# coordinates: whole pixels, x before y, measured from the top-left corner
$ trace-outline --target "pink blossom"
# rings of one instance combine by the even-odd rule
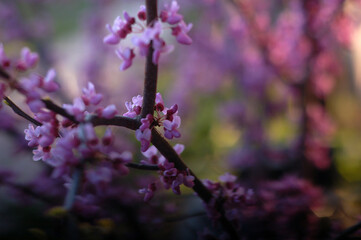
[[[124,16],[125,20],[121,19],[119,15],[114,21],[113,25],[111,26],[107,23],[106,27],[110,33],[109,35],[108,35],[103,39],[104,43],[111,44],[117,44],[121,41],[119,40],[126,38],[127,35],[132,32],[132,29],[131,24],[132,26],[135,22],[135,18],[129,16],[128,12],[124,12]]]
[[[82,95],[81,97],[85,105],[90,105],[88,104],[97,105],[102,101],[104,95],[96,93],[95,88],[93,83],[89,82],[88,83],[88,87],[82,89]]]
[[[192,43],[192,39],[189,37],[187,33],[191,30],[192,26],[192,24],[185,25],[187,24],[183,21],[181,21],[176,27],[172,27],[172,35],[176,36],[176,40],[180,43],[185,45],[189,45]]]
[[[136,129],[136,137],[139,142],[140,140],[141,146],[141,151],[143,152],[147,150],[149,148],[151,139],[151,131],[150,129],[146,129],[143,131],[142,132],[139,128],[137,131]]]
[[[35,74],[31,74],[28,78],[22,78],[20,81],[20,86],[23,92],[26,96],[27,98],[32,100],[36,99],[40,99],[42,96],[42,95],[41,91],[39,91],[41,84],[42,86],[42,81],[40,76]]]
[[[54,142],[56,131],[54,135],[54,130],[52,124],[48,123],[46,123],[41,126],[37,128],[39,132],[40,136],[38,141],[39,145],[43,147],[47,147],[51,145]]]
[[[50,152],[50,147],[44,147],[38,146],[38,148],[34,150],[33,151],[33,159],[34,161],[38,161],[41,160],[46,161],[51,157]]]
[[[167,22],[170,24],[176,24],[180,22],[183,18],[183,16],[178,13],[179,8],[180,8],[177,2],[178,1],[172,1],[171,5],[169,7],[168,3],[165,7],[165,10],[162,11],[160,15],[160,17],[163,22]]]
[[[39,58],[37,53],[33,52],[31,52],[29,48],[25,47],[21,50],[21,57],[17,64],[17,69],[21,71],[25,71],[29,68],[30,68],[34,67],[37,63]]]
[[[123,39],[125,37],[123,33],[121,34],[121,32],[124,27],[125,27],[126,23],[126,21],[122,20],[119,15],[114,21],[112,26],[111,27],[108,23],[106,26],[106,27],[110,33],[110,34],[106,36],[103,40],[104,43],[111,44],[117,44],[119,43],[121,38],[120,35],[121,35]]]
[[[144,152],[141,153],[147,158],[145,160],[141,160],[141,163],[144,164],[158,164],[159,162],[158,151],[155,146],[151,146]]]
[[[127,48],[126,48],[122,50],[121,49],[117,49],[115,52],[118,57],[123,61],[120,67],[120,70],[123,71],[130,67],[132,65],[132,61],[135,56],[133,49]]]
[[[145,21],[146,19],[146,7],[143,5],[141,5],[139,10],[137,14],[137,15],[139,19]]]
[[[141,119],[141,123],[142,123],[140,127],[138,128],[142,131],[146,130],[144,129],[149,129],[154,120],[153,116],[151,114],[147,114],[146,118]]]
[[[168,177],[172,177],[177,176],[178,171],[177,170],[176,168],[172,168],[165,170],[163,173],[164,176]]]
[[[183,184],[188,187],[191,188],[195,185],[194,184],[195,177],[190,175],[191,174],[187,175],[186,175],[183,180]]]
[[[154,191],[156,190],[156,186],[155,183],[150,183],[152,184],[149,184],[147,188],[140,189],[139,192],[140,194],[144,194],[144,201],[147,202],[152,199],[154,195]]]
[[[147,39],[146,39],[139,37],[134,37],[132,38],[132,42],[137,48],[138,46],[140,56],[146,56],[148,52],[150,41]]]
[[[162,98],[162,96],[159,92],[157,93],[156,94],[155,103],[155,107],[157,111],[163,111],[164,109],[164,102]]]
[[[178,105],[176,104],[175,104],[170,108],[169,109],[167,108],[164,110],[163,111],[164,114],[166,114],[166,119],[170,121],[173,121],[173,117],[174,119],[173,115],[177,113],[178,109]]]
[[[132,102],[126,102],[125,105],[128,111],[127,113],[123,114],[123,116],[130,117],[130,118],[134,118],[141,113],[141,109],[143,101],[143,97],[139,95],[132,98]]]
[[[28,142],[29,140],[28,146],[30,147],[34,147],[38,146],[38,139],[40,135],[39,131],[39,127],[33,128],[35,127],[31,124],[29,124],[27,129],[24,130],[25,136],[25,138]]]
[[[181,194],[180,190],[180,186],[183,182],[184,178],[183,174],[178,174],[174,180],[172,182],[171,186],[172,190],[175,194],[179,195]]]
[[[39,112],[35,113],[35,118],[40,121],[43,122],[51,122],[55,117],[55,113],[44,109],[41,109]]]
[[[219,180],[222,182],[227,182],[225,183],[230,182],[235,182],[237,178],[237,177],[227,172],[228,173],[226,173],[219,177]]]
[[[54,80],[56,73],[54,69],[50,69],[47,73],[48,74],[44,77],[42,87],[45,91],[50,92],[54,92],[58,90],[59,88],[58,82],[57,84]]]
[[[174,149],[177,153],[179,155],[184,151],[185,147],[183,144],[177,144],[173,147]]]
[[[104,108],[100,108],[96,110],[97,114],[101,117],[103,117],[107,119],[110,119],[114,117],[118,112],[114,104],[111,104]]]
[[[82,121],[84,118],[85,105],[82,99],[78,97],[73,100],[73,104],[63,104],[63,108],[70,114],[74,116],[78,121]]]
[[[168,120],[164,120],[163,124],[164,128],[164,136],[169,139],[173,139],[173,137],[178,138],[181,136],[180,132],[176,129],[180,127],[181,121],[180,117],[179,116],[175,116],[172,122]]]
[[[153,46],[154,50],[153,54],[152,61],[154,64],[158,64],[160,56],[162,53],[165,54],[169,53],[173,51],[174,47],[170,45],[166,45],[165,41],[163,39],[159,38],[155,38],[154,40],[153,38]]]

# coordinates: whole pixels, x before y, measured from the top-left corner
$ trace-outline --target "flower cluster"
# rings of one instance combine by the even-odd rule
[[[217,208],[220,208],[219,203],[222,202],[225,210],[225,215],[230,221],[234,221],[238,220],[242,216],[241,214],[244,210],[246,206],[254,205],[255,201],[254,191],[251,189],[247,189],[241,186],[236,181],[237,177],[229,173],[225,173],[225,174],[219,177],[220,182],[214,182],[207,179],[203,180],[204,184],[213,195],[213,199],[208,203],[206,207],[209,215],[213,220],[217,220],[221,216]]]
[[[141,119],[141,125],[136,132],[136,137],[141,143],[141,148],[142,152],[146,151],[149,148],[151,139],[151,128],[155,126],[163,126],[164,132],[164,136],[169,139],[179,138],[181,135],[178,129],[181,123],[181,119],[178,115],[178,106],[179,105],[175,104],[169,108],[165,108],[163,99],[160,93],[156,93],[155,105],[154,109],[155,111],[155,115],[148,114],[145,118]],[[143,97],[139,95],[132,98],[132,102],[126,102],[125,105],[128,111],[122,115],[133,118],[139,116],[142,109]]]
[[[0,66],[5,69],[9,69],[13,68],[18,71],[22,72],[35,67],[37,63],[39,58],[37,53],[33,52],[31,52],[29,48],[25,47],[21,50],[20,57],[19,59],[11,60],[6,54],[2,43],[0,43]]]
[[[178,195],[181,194],[180,187],[182,184],[190,188],[194,186],[194,176],[192,176],[189,170],[183,171],[179,170],[174,167],[174,163],[170,162],[163,156],[158,154],[157,150],[153,145],[146,151],[142,154],[147,158],[140,162],[147,165],[152,165],[157,164],[160,170],[158,171],[159,175],[160,181],[166,190],[171,188],[174,193]],[[157,188],[155,182],[149,184],[147,188],[140,189],[139,192],[144,194],[144,201],[148,201],[154,196],[154,192]],[[176,144],[173,149],[180,155],[184,150],[184,145]]]
[[[106,180],[110,178],[112,170],[116,170],[119,174],[124,175],[128,173],[128,168],[124,165],[131,160],[131,154],[127,152],[121,153],[112,148],[113,136],[109,128],[106,130],[104,135],[101,139],[97,137],[93,125],[89,123],[81,124],[76,127],[56,127],[48,122],[40,126],[35,127],[29,123],[29,127],[25,131],[25,139],[29,141],[28,144],[31,147],[36,148],[33,152],[33,159],[37,161],[41,160],[53,167],[54,167],[53,177],[68,176],[71,171],[72,167],[80,166],[86,160],[96,159],[100,157],[107,160],[111,163],[112,167],[106,166],[100,166],[86,172],[87,179],[96,185],[103,185]]]
[[[98,138],[95,132],[94,126],[88,121],[93,115],[108,119],[113,118],[117,113],[117,108],[112,104],[102,108],[98,106],[101,102],[103,98],[102,94],[96,92],[93,84],[90,81],[85,89],[83,87],[81,96],[74,99],[73,104],[63,104],[63,110],[68,115],[73,117],[73,119],[64,118],[60,121],[57,117],[57,113],[48,109],[44,101],[44,97],[48,94],[58,91],[61,86],[55,81],[56,73],[54,69],[50,69],[44,77],[38,74],[33,73],[26,77],[22,77],[19,82],[9,77],[7,82],[0,85],[0,93],[1,97],[5,97],[5,91],[7,87],[15,89],[25,96],[27,104],[35,116],[34,122],[39,126],[35,126],[31,124],[25,130],[25,138],[28,142],[28,146],[34,148],[33,153],[33,159],[37,161],[41,160],[54,168],[53,176],[58,177],[68,177],[73,167],[78,167],[83,164],[86,160],[102,158],[111,162],[111,167],[101,166],[92,170],[86,170],[87,179],[95,185],[102,185],[110,179],[112,171],[115,170],[119,174],[123,175],[128,173],[128,168],[124,165],[131,160],[131,156],[127,153],[120,153],[112,146],[113,138],[111,131],[107,129],[102,139]],[[0,58],[2,64],[2,68],[8,71],[24,71],[35,66],[38,58],[36,53],[32,53],[28,48],[23,48],[21,55],[21,59],[17,61],[17,64],[12,64],[3,49],[3,45],[0,45]]]
[[[103,96],[95,91],[95,88],[93,84],[89,82],[87,88],[83,88],[81,97],[78,97],[73,100],[73,104],[64,104],[63,107],[67,112],[75,117],[77,121],[81,121],[85,120],[85,117],[90,114],[87,110],[87,107],[94,107],[98,105],[102,100]],[[97,116],[102,117],[109,119],[114,117],[117,113],[117,110],[114,104],[112,104],[105,107],[98,107],[93,111]]]
[[[131,16],[126,12],[123,13],[124,19],[119,16],[115,19],[113,24],[111,27],[108,23],[106,27],[110,33],[104,38],[104,43],[114,45],[118,44],[121,40],[126,38],[130,33],[140,33],[142,36],[133,36],[131,40],[133,47],[124,47],[120,48],[115,51],[117,55],[122,61],[120,68],[122,71],[130,67],[135,56],[135,49],[138,49],[139,55],[146,56],[151,46],[154,50],[152,60],[153,64],[158,64],[159,60],[161,54],[169,53],[173,50],[173,46],[167,45],[161,36],[165,23],[169,24],[173,35],[179,43],[187,45],[192,44],[192,39],[188,36],[188,32],[192,29],[192,24],[186,24],[183,20],[183,16],[178,13],[179,7],[178,3],[175,0],[170,5],[166,4],[159,15],[159,21],[158,19],[152,22],[148,25],[144,25],[146,18],[146,11],[145,6],[141,6],[136,18]]]

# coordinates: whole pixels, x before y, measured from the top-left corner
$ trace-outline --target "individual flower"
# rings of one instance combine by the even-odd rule
[[[119,40],[126,38],[127,35],[132,32],[132,26],[135,22],[134,18],[129,16],[128,12],[124,12],[123,17],[124,15],[125,20],[121,19],[120,15],[115,19],[113,25],[111,26],[107,23],[106,27],[110,33],[109,35],[108,35],[103,39],[104,43],[111,44],[117,44],[121,41]]]
[[[67,112],[68,113],[72,115],[77,119],[75,120],[81,121],[84,119],[85,115],[85,105],[82,99],[78,97],[73,100],[73,104],[63,104],[63,107]]]
[[[146,157],[146,160],[142,160],[141,163],[144,164],[158,164],[159,162],[158,151],[156,147],[155,146],[151,146],[145,151],[141,153]]]
[[[151,130],[148,128],[143,131],[139,130],[141,129],[136,130],[136,138],[141,144],[141,151],[144,152],[149,148],[151,139]]]
[[[51,123],[46,123],[41,126],[37,128],[40,135],[38,141],[39,145],[43,147],[48,147],[54,142],[57,132],[57,131]]]
[[[191,30],[192,26],[192,24],[185,25],[187,24],[183,21],[181,21],[177,26],[173,27],[172,28],[172,35],[174,35],[179,43],[186,45],[190,45],[192,43],[192,39],[189,37],[187,33]]]
[[[179,23],[182,19],[183,21],[183,17],[182,15],[178,13],[178,11],[180,8],[177,2],[178,1],[171,1],[173,2],[169,5],[165,5],[165,9],[161,11],[160,18],[163,22],[167,22],[172,25],[175,24]]]
[[[125,49],[118,49],[115,51],[117,56],[123,61],[120,67],[120,70],[123,71],[130,67],[132,65],[132,61],[135,56],[133,49],[127,48],[123,48]]]
[[[25,138],[28,142],[29,140],[28,145],[30,147],[35,147],[39,145],[39,142],[38,142],[40,134],[39,129],[39,127],[33,128],[35,127],[31,124],[29,124],[27,129],[24,130],[25,136]]]
[[[45,91],[50,92],[54,92],[58,90],[59,88],[59,87],[58,83],[54,81],[55,77],[56,77],[56,73],[54,69],[50,69],[47,73],[45,77],[43,78],[42,87]]]
[[[173,120],[174,121],[165,120],[163,121],[164,131],[164,136],[169,139],[178,138],[182,135],[180,133],[177,129],[180,127],[181,121],[181,120],[179,116],[175,116]]]
[[[102,100],[103,99],[103,95],[98,93],[96,93],[95,88],[93,83],[89,82],[87,88],[83,88],[82,91],[82,95],[81,97],[85,105],[90,105],[90,104],[94,105],[94,106],[99,104]]]
[[[143,5],[141,5],[139,10],[137,14],[137,15],[139,19],[145,21],[146,19],[146,7]]]
[[[152,62],[155,64],[158,64],[160,56],[162,53],[165,54],[172,52],[174,48],[172,45],[167,45],[164,40],[158,37],[158,38],[153,39],[153,46],[154,50],[152,58]]]
[[[25,47],[21,50],[21,57],[18,62],[16,66],[17,70],[22,71],[26,71],[27,69],[35,67],[38,61],[38,54],[34,52],[31,52],[29,48]]]
[[[128,111],[127,113],[123,114],[123,116],[130,117],[130,118],[134,118],[141,113],[141,110],[143,101],[143,97],[139,95],[132,98],[132,102],[126,102],[125,105]]]
[[[156,192],[156,187],[155,183],[150,183],[152,184],[149,184],[147,188],[140,189],[139,192],[140,194],[144,194],[144,201],[147,202],[149,201],[153,198],[154,194],[155,190]]]
[[[96,112],[98,115],[98,116],[106,118],[106,119],[110,119],[114,117],[118,112],[114,104],[110,104],[112,105],[109,105],[104,108],[98,108],[96,111]]]

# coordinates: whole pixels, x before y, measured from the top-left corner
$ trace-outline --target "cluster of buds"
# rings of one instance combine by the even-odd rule
[[[39,58],[37,53],[33,52],[31,52],[29,48],[25,47],[21,50],[20,57],[19,59],[11,60],[6,54],[2,43],[0,43],[0,66],[5,69],[9,69],[13,68],[18,71],[22,72],[35,67],[37,63]]]
[[[152,62],[157,65],[161,54],[169,53],[173,50],[173,46],[167,45],[161,36],[165,24],[169,25],[173,35],[179,43],[187,45],[191,44],[192,40],[187,33],[192,29],[192,24],[186,24],[183,20],[183,16],[178,13],[179,7],[177,2],[173,1],[170,5],[166,4],[158,17],[159,18],[148,25],[145,24],[146,16],[146,10],[145,6],[141,6],[136,18],[131,16],[126,12],[123,13],[124,19],[119,16],[115,19],[113,24],[111,27],[108,23],[106,27],[110,33],[104,38],[104,43],[112,45],[119,44],[121,40],[127,38],[128,35],[132,33],[138,33],[142,36],[133,36],[131,40],[133,47],[121,47],[115,51],[117,55],[122,61],[120,68],[122,71],[130,67],[135,56],[135,49],[138,49],[139,55],[146,56],[151,46],[154,50],[152,58]]]
[[[228,219],[232,221],[237,222],[242,216],[242,211],[245,206],[252,205],[255,203],[255,198],[253,189],[247,189],[241,186],[236,181],[237,177],[229,173],[225,173],[225,174],[219,177],[220,182],[214,182],[207,179],[202,181],[204,184],[213,195],[213,199],[206,205],[208,211],[208,215],[214,220],[217,220],[221,216],[217,208],[219,203],[222,202],[225,210],[225,214]]]
[[[0,43],[0,68],[9,72],[24,72],[36,66],[38,61],[38,54],[34,52],[31,52],[29,48],[25,47],[21,50],[20,58],[11,59],[7,55],[4,48],[2,43]],[[38,78],[38,85],[46,91],[49,92],[54,91],[54,87],[52,81],[51,76],[47,76],[45,79],[39,76],[33,76],[34,78]],[[5,83],[0,83],[0,97],[1,99],[7,94],[5,94],[8,87]],[[0,102],[0,108],[3,106]],[[13,85],[10,82],[9,85]],[[36,95],[38,93],[32,93]],[[20,88],[19,86],[16,87]],[[10,86],[13,87],[15,86]]]
[[[181,194],[180,187],[182,184],[190,188],[194,186],[194,176],[192,176],[189,170],[183,171],[179,170],[174,167],[174,163],[168,161],[164,156],[160,155],[155,147],[151,146],[147,151],[143,152],[143,155],[147,158],[140,162],[147,165],[152,164],[152,165],[157,164],[160,170],[158,172],[160,181],[166,190],[171,188],[174,193],[178,195]],[[147,188],[140,189],[139,192],[144,194],[144,201],[148,201],[154,196],[154,192],[157,188],[155,183],[150,183]],[[176,144],[173,149],[180,155],[184,150],[184,145]]]
[[[164,136],[169,139],[179,138],[181,135],[178,129],[181,123],[181,119],[178,115],[178,106],[179,105],[175,104],[169,108],[165,108],[163,99],[160,93],[156,93],[155,106],[154,108],[155,112],[154,116],[150,114],[147,115],[146,118],[141,119],[141,125],[136,132],[136,137],[141,143],[141,151],[144,152],[149,148],[151,139],[151,128],[155,126],[163,126],[164,130]],[[140,115],[142,109],[143,97],[139,95],[132,98],[132,102],[126,102],[125,104],[128,111],[123,116],[134,118]]]

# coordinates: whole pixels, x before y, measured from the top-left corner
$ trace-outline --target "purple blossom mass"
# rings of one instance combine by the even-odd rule
[[[5,0],[0,3],[0,144],[1,151],[0,168],[0,211],[6,218],[0,219],[0,239],[175,239],[215,239],[219,240],[290,239],[357,239],[361,237],[360,207],[361,125],[359,54],[361,46],[359,37],[361,6],[360,0],[240,0],[160,1],[90,0],[82,3],[35,0]]]

